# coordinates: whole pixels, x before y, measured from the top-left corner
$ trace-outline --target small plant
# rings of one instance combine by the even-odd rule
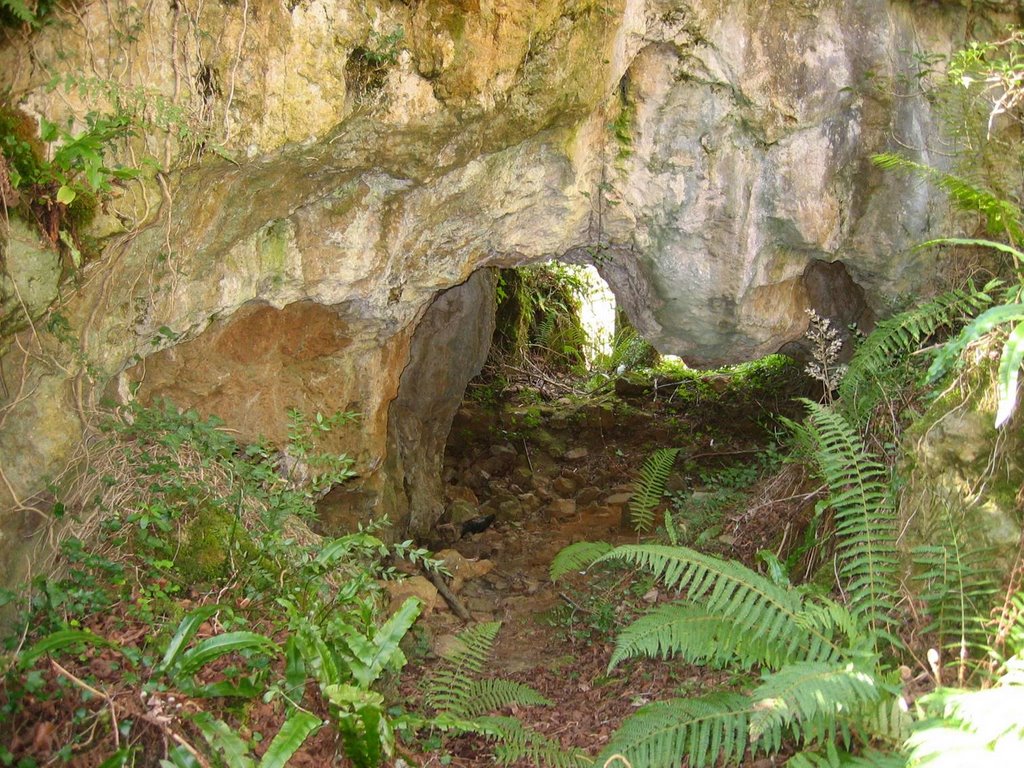
[[[334,733],[340,749],[358,768],[373,768],[394,750],[393,718],[381,689],[406,663],[399,644],[419,615],[420,602],[411,598],[388,617],[383,614],[379,580],[399,577],[388,561],[400,557],[435,570],[439,565],[409,542],[388,546],[376,535],[387,523],[383,520],[336,539],[322,539],[305,527],[319,490],[352,476],[350,460],[323,451],[323,437],[355,417],[291,414],[293,444],[287,452],[313,468],[304,474],[281,474],[277,453],[264,444],[241,446],[215,421],[164,403],[151,409],[132,404],[110,418],[92,444],[91,461],[54,511],[74,523],[78,535],[63,544],[65,574],[38,580],[29,598],[23,630],[4,640],[12,658],[0,695],[1,741],[16,745],[7,763],[90,749],[100,764],[131,764],[146,744],[165,743],[164,760],[174,766],[222,760],[231,767],[279,768],[325,727]],[[48,697],[57,696],[62,719],[48,751],[38,753],[19,735],[35,724]],[[271,739],[261,744],[247,724],[260,698],[273,708],[257,727]],[[146,717],[123,718],[119,700],[143,701]]]
[[[838,330],[833,327],[830,319],[820,317],[813,308],[805,310],[809,318],[809,326],[804,336],[810,341],[812,359],[805,368],[806,373],[822,383],[824,401],[830,405],[833,401],[833,395],[839,386],[847,367],[836,363],[843,345]]]
[[[513,706],[550,706],[551,702],[530,687],[513,681],[482,677],[500,626],[500,622],[490,622],[477,625],[459,634],[456,647],[444,655],[441,664],[423,680],[424,702],[434,715],[425,723],[443,732],[457,734],[476,733],[496,742],[496,758],[502,765],[529,758],[531,764],[565,768],[590,765],[590,760],[577,750],[564,751],[557,743],[526,727],[517,718],[492,713]]]
[[[681,449],[675,448],[662,448],[653,452],[644,463],[640,470],[640,475],[634,487],[633,495],[630,501],[629,510],[633,527],[640,533],[647,533],[653,528],[655,508],[660,504],[665,491],[665,485]]]
[[[0,0],[0,27],[16,28],[18,27],[37,28],[43,24],[56,6],[56,0]]]
[[[90,221],[104,197],[110,194],[115,186],[138,175],[139,169],[107,163],[107,156],[114,144],[134,134],[134,127],[126,117],[91,113],[86,116],[86,128],[77,134],[45,119],[41,120],[38,139],[34,134],[34,122],[11,106],[0,106],[0,191],[5,206],[18,208],[29,221],[33,221],[52,244],[63,246],[67,272],[81,265],[82,249],[77,230]]]
[[[879,709],[891,710],[898,696],[885,650],[894,647],[890,629],[895,608],[895,533],[882,466],[862,447],[855,433],[832,410],[807,401],[811,414],[807,429],[830,491],[826,505],[836,513],[836,558],[844,604],[791,585],[777,560],[768,578],[738,563],[677,546],[646,544],[611,547],[599,543],[574,544],[559,553],[550,567],[553,581],[589,562],[621,561],[648,571],[667,590],[680,594],[679,600],[656,607],[620,632],[608,669],[632,658],[668,657],[715,667],[762,668],[761,682],[746,692],[717,692],[694,699],[676,699],[647,705],[625,721],[598,760],[622,754],[634,765],[675,767],[683,758],[696,767],[739,760],[746,752],[774,754],[788,738],[805,750],[799,758],[809,765],[851,749],[851,734],[859,734],[860,743],[885,741],[895,749],[902,724],[883,731],[876,724]]]
[[[352,91],[358,99],[364,100],[371,97],[382,89],[385,83],[389,69],[397,62],[402,49],[401,45],[404,39],[404,29],[400,26],[386,35],[375,29],[371,30],[366,43],[353,49],[346,64],[346,74]]]

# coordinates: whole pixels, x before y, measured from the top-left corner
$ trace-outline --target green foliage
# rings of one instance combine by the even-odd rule
[[[781,587],[741,564],[684,548],[650,544],[651,545],[620,545],[598,560],[620,559],[649,571],[669,590],[685,591],[687,603],[700,606],[705,613],[728,620],[726,643],[743,650],[749,645],[759,651],[766,647],[777,663],[794,654],[805,660],[830,661],[841,656],[843,643],[837,636],[837,627],[827,614],[811,611],[799,593],[791,588]],[[673,648],[674,653],[681,653],[681,648]]]
[[[633,527],[641,533],[650,531],[654,524],[654,511],[664,495],[666,482],[680,450],[676,448],[662,448],[654,451],[645,461],[640,470],[638,479],[634,486],[633,494],[629,505],[630,517]]]
[[[588,290],[586,281],[575,268],[554,262],[515,269],[501,270],[496,288],[498,301],[492,355],[502,355],[514,361],[530,357],[544,365],[558,369],[568,369],[583,362],[587,339],[580,320],[581,302]]]
[[[889,496],[889,476],[886,467],[866,451],[860,438],[839,413],[810,401],[804,401],[810,411],[805,425],[793,427],[809,436],[815,447],[815,459],[829,489],[827,504],[835,514],[836,554],[839,581],[849,597],[851,610],[855,617],[864,620],[879,638],[886,634],[895,610],[898,562],[895,545],[895,518]]]
[[[385,84],[388,71],[398,60],[405,34],[401,26],[386,34],[382,33],[376,29],[372,29],[365,44],[354,48],[349,55],[346,65],[346,73],[352,93],[360,100],[365,100],[380,92]]]
[[[610,663],[612,667],[634,658],[670,658],[717,667],[762,668],[762,683],[746,693],[713,694],[695,699],[667,701],[645,706],[623,724],[601,757],[622,753],[634,764],[672,767],[685,757],[692,766],[734,761],[748,750],[776,753],[790,740],[812,749],[801,758],[809,765],[826,764],[832,755],[838,763],[862,733],[888,738],[894,748],[902,736],[901,719],[879,715],[893,711],[897,690],[890,682],[881,659],[882,644],[898,642],[891,636],[896,580],[895,531],[885,468],[867,453],[855,432],[831,409],[809,402],[810,414],[802,434],[815,448],[815,455],[830,492],[826,503],[835,513],[837,576],[849,607],[790,585],[779,567],[770,579],[740,564],[681,547],[650,544],[617,546],[593,561],[621,560],[650,572],[667,590],[681,595],[676,602],[661,605],[636,620],[620,634]],[[595,550],[570,551],[564,559],[586,561]],[[886,725],[887,734],[871,730]]]
[[[609,671],[627,659],[646,657],[651,658],[666,658],[678,657],[690,663],[719,668],[734,665],[746,668],[771,661],[772,646],[758,633],[747,632],[734,626],[731,620],[722,614],[711,614],[703,608],[683,603],[668,603],[657,607],[632,623],[618,635],[615,649],[609,663]]]
[[[647,704],[624,722],[598,760],[598,765],[610,759],[612,754],[623,754],[634,764],[652,768],[676,768],[684,755],[692,768],[700,768],[721,764],[738,764],[748,747],[748,733],[750,710],[749,700],[741,694],[720,692],[693,699],[675,699]]]
[[[54,246],[61,245],[71,267],[80,267],[85,249],[79,238],[78,228],[93,218],[103,196],[108,195],[114,186],[139,175],[139,169],[108,163],[107,157],[114,145],[134,134],[134,125],[125,116],[90,113],[85,116],[85,129],[77,133],[42,118],[38,139],[34,134],[34,122],[12,106],[0,104],[0,186],[5,206],[18,208],[27,220],[35,222],[41,232]]]
[[[874,715],[881,700],[891,701],[893,694],[872,651],[869,627],[838,604],[823,598],[812,598],[791,586],[778,584],[741,565],[678,547],[627,544],[610,551],[604,559],[622,559],[652,572],[667,589],[682,592],[681,602],[660,606],[636,621],[619,636],[612,665],[634,657],[677,657],[687,662],[747,668],[757,665],[763,669],[762,683],[748,693],[717,693],[695,699],[678,699],[645,706],[625,722],[601,756],[622,753],[634,764],[672,767],[685,757],[694,766],[738,759],[746,750],[776,753],[787,738],[808,745],[848,741],[851,733]]]
[[[593,542],[581,541],[572,544],[562,549],[553,560],[549,570],[549,575],[552,581],[556,582],[570,572],[585,570],[589,565],[612,549],[610,544],[600,541]]]
[[[986,337],[993,337],[997,334],[1006,332],[1006,336],[1000,353],[996,384],[998,401],[995,423],[996,429],[1008,423],[1016,408],[1019,375],[1021,366],[1024,362],[1024,303],[1009,301],[984,311],[970,323],[953,339],[943,346],[929,370],[929,378],[934,382],[962,359],[964,351],[971,345]],[[1024,291],[1024,284],[1022,284],[1014,297],[1019,298],[1020,291]]]
[[[56,0],[0,0],[0,27],[15,28],[19,27],[38,28],[43,25],[56,6]]]
[[[1024,723],[1019,716],[1024,706],[1024,657],[1018,655],[1009,665],[995,687],[985,690],[939,689],[917,702],[923,718],[908,741],[909,767],[956,768],[969,765],[986,766],[1017,765],[1024,754]]]
[[[1005,115],[1018,119],[1024,76],[1024,31],[1011,26],[1000,40],[971,40],[951,57],[947,70],[948,79],[954,89],[961,91],[966,95],[968,103],[979,103],[984,105],[986,138],[992,139],[998,117]]]
[[[833,664],[811,661],[793,661],[765,678],[752,695],[755,705],[749,726],[751,740],[764,742],[766,750],[776,751],[781,748],[784,732],[792,730],[802,742],[835,741],[839,715],[847,716],[851,712],[862,712],[880,699],[880,682],[873,669],[862,671],[852,662]]]
[[[991,293],[1000,284],[994,280],[979,290],[970,281],[966,288],[948,291],[920,305],[879,322],[874,330],[858,348],[838,389],[845,414],[862,414],[874,406],[880,393],[877,383],[882,373],[890,369],[897,360],[906,357],[942,330],[951,328],[966,317],[972,316],[985,309],[992,301]]]
[[[1022,214],[1019,207],[995,194],[959,176],[942,172],[927,165],[915,162],[896,154],[887,153],[876,155],[871,159],[877,166],[886,170],[900,170],[909,171],[932,181],[947,193],[954,204],[966,211],[979,213],[984,217],[989,234],[993,236],[1007,236],[1014,242],[1021,242],[1024,237],[1024,230],[1021,226]]]
[[[545,765],[554,768],[572,768],[591,764],[579,750],[564,751],[558,743],[526,727],[516,718],[487,714],[507,707],[548,706],[552,703],[530,687],[513,681],[482,678],[501,622],[487,622],[471,627],[458,635],[456,646],[443,656],[442,663],[423,680],[424,702],[435,714],[426,724],[451,733],[477,733],[497,742],[495,753],[497,761],[505,765],[525,758],[535,765]]]
[[[654,347],[642,337],[632,325],[620,322],[618,328],[612,338],[611,350],[607,353],[596,358],[593,364],[593,369],[600,372],[613,373],[619,373],[646,368],[657,363],[659,356]]]
[[[323,725],[319,718],[308,712],[297,710],[290,714],[272,740],[267,750],[258,762],[251,757],[249,746],[229,725],[201,710],[188,718],[198,727],[214,754],[219,756],[228,768],[267,768],[283,768],[308,737],[315,733]]]
[[[958,679],[966,679],[970,651],[984,651],[988,640],[987,613],[997,592],[998,578],[992,566],[989,553],[979,548],[969,550],[963,532],[950,519],[946,534],[937,543],[915,547],[912,553],[915,566],[913,578],[916,593],[926,608],[928,620],[922,630],[934,635],[936,647],[943,651],[952,651],[959,664]]]
[[[79,666],[83,644],[106,656],[122,672],[114,696],[137,696],[174,690],[193,701],[186,715],[214,756],[231,766],[270,768],[284,765],[323,724],[313,712],[327,712],[341,749],[356,765],[372,768],[393,753],[395,739],[388,705],[381,691],[406,662],[400,643],[420,614],[420,601],[411,598],[389,617],[382,616],[378,580],[398,576],[386,560],[402,557],[436,569],[438,564],[408,542],[387,546],[376,534],[386,521],[329,541],[314,535],[303,525],[321,491],[351,476],[351,461],[323,449],[323,441],[335,427],[352,422],[352,415],[310,416],[291,414],[292,445],[280,454],[261,444],[241,446],[217,422],[163,403],[150,409],[133,404],[107,422],[106,433],[93,443],[94,462],[66,497],[85,539],[69,539],[65,547],[66,577],[38,580],[24,631],[27,639],[5,681],[6,696],[0,696],[0,722],[34,705],[32,680],[44,656],[56,658],[89,681],[92,668]],[[235,522],[221,542],[221,564],[201,579],[181,570],[190,541],[181,538],[196,518],[212,507]],[[278,707],[281,724],[260,761],[251,756],[255,743],[239,730],[239,719],[260,697]],[[19,632],[5,641],[13,651],[22,643]],[[91,731],[72,731],[70,748]],[[110,760],[126,759],[111,741]]]

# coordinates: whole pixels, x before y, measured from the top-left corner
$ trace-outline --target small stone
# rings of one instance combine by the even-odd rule
[[[485,559],[479,560],[468,559],[459,552],[453,549],[446,549],[436,553],[435,557],[443,561],[452,578],[450,586],[451,591],[457,594],[462,591],[465,583],[489,573],[494,567],[493,562]]]
[[[495,602],[492,598],[486,597],[468,597],[465,602],[466,608],[473,613],[478,612],[485,612],[489,614],[495,609]]]
[[[604,504],[611,506],[622,506],[627,504],[632,497],[633,493],[617,493],[609,496],[604,499]]]
[[[478,506],[464,500],[459,499],[451,503],[448,508],[448,519],[456,528],[460,528],[466,522],[481,514]]]
[[[659,590],[656,588],[652,588],[641,597],[644,603],[653,604],[657,602],[659,595]]]
[[[576,480],[572,478],[563,476],[559,476],[553,480],[552,485],[553,490],[560,495],[567,498],[573,495],[576,491],[578,486]]]
[[[579,505],[585,506],[592,504],[602,497],[604,492],[599,488],[592,486],[588,486],[579,491],[576,495],[576,500]]]
[[[445,488],[445,495],[449,501],[463,501],[474,506],[479,506],[479,500],[475,492],[470,487],[459,485],[450,485]]]
[[[422,615],[427,616],[433,611],[438,599],[438,593],[436,588],[429,580],[422,576],[415,576],[399,581],[387,581],[382,583],[390,598],[388,612],[392,614],[400,608],[409,597],[418,597],[423,603]]]
[[[445,634],[434,637],[431,643],[431,649],[433,653],[440,657],[449,656],[456,653],[465,652],[467,648],[464,642],[458,638],[457,634]]]
[[[671,473],[666,481],[665,488],[666,492],[679,493],[685,492],[688,488],[688,480],[684,473],[678,472]]]
[[[490,574],[485,577],[486,583],[494,590],[498,592],[503,592],[508,591],[511,585],[508,580],[495,574]]]
[[[564,520],[576,516],[577,512],[576,502],[571,499],[556,499],[548,505],[547,510],[549,517],[554,520]]]
[[[511,477],[511,481],[522,487],[526,487],[530,485],[533,477],[533,472],[528,467],[518,466],[512,471]]]
[[[499,502],[497,512],[497,519],[502,522],[513,522],[523,519],[523,507],[518,498],[513,497]]]
[[[541,499],[536,494],[527,492],[519,495],[518,498],[524,513],[528,515],[539,509],[542,503]]]
[[[586,458],[589,454],[589,450],[585,447],[578,447],[568,451],[564,454],[564,458],[570,461],[574,461]]]

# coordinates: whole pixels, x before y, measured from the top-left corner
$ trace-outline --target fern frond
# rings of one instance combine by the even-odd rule
[[[750,739],[761,743],[764,750],[772,752],[778,751],[781,746],[784,733],[791,730],[804,742],[833,740],[838,729],[840,716],[847,717],[878,701],[881,695],[876,678],[849,663],[839,665],[814,662],[795,662],[767,675],[761,685],[753,692],[754,712],[750,719]]]
[[[786,762],[786,768],[906,768],[906,758],[899,754],[893,753],[886,753],[872,749],[865,750],[859,754],[853,755],[839,748],[832,742],[826,742],[824,754],[811,751],[798,753],[790,757]]]
[[[961,768],[965,766],[1017,766],[1024,751],[1024,726],[1019,715],[1024,707],[1024,686],[1016,684],[1002,684],[990,689],[973,691],[940,688],[918,701],[929,719],[920,722],[906,745],[910,752],[910,765],[940,768]]]
[[[654,523],[654,509],[661,500],[665,490],[666,482],[680,450],[676,448],[662,448],[656,450],[646,459],[639,472],[639,478],[634,487],[633,495],[629,503],[630,518],[634,528],[641,533],[651,531]]]
[[[983,647],[987,637],[986,619],[989,607],[997,591],[999,576],[989,552],[982,550],[965,553],[960,533],[951,519],[946,529],[945,540],[938,544],[917,546],[912,553],[916,571],[912,578],[917,585],[915,591],[924,605],[924,610],[929,619],[922,631],[936,634],[936,645],[942,650],[955,649],[955,655],[966,663],[967,649]]]
[[[495,755],[499,762],[506,765],[521,760],[527,760],[533,765],[554,768],[581,768],[592,765],[592,760],[580,750],[575,748],[567,750],[557,742],[532,729],[528,728],[515,718],[497,716],[477,717],[475,732],[496,740]]]
[[[1024,304],[1016,303],[1006,303],[988,309],[972,320],[956,337],[945,344],[936,356],[928,372],[929,381],[935,381],[943,375],[961,359],[961,355],[968,345],[1005,324],[1018,322],[1024,320]]]
[[[473,692],[473,679],[482,673],[489,657],[494,641],[501,626],[500,622],[485,622],[472,627],[460,633],[457,637],[459,642],[457,647],[444,655],[441,663],[423,682],[425,704],[437,712],[458,715],[465,712]]]
[[[809,413],[805,426],[816,442],[815,458],[829,487],[828,505],[835,511],[836,557],[842,586],[849,596],[850,609],[855,618],[862,618],[877,632],[883,632],[891,622],[890,614],[894,611],[894,599],[898,594],[896,577],[898,562],[895,544],[895,519],[889,498],[888,475],[886,468],[866,451],[858,435],[838,413],[817,403],[805,400]]]
[[[861,732],[871,735],[872,740],[875,744],[886,743],[894,748],[900,747],[909,737],[913,729],[914,723],[913,719],[905,707],[905,703],[898,697],[891,696],[882,698],[874,708],[870,708],[862,715],[858,724]]]
[[[526,727],[516,718],[485,714],[513,705],[530,706],[549,706],[552,702],[530,687],[514,681],[495,679],[477,679],[489,656],[501,622],[489,622],[472,627],[458,635],[459,647],[444,655],[441,665],[423,683],[425,704],[436,712],[430,723],[441,730],[459,733],[477,733],[497,741],[496,754],[501,762],[507,763],[526,758],[536,765],[546,765],[555,768],[574,768],[589,764],[580,750],[565,750],[556,742]]]
[[[783,661],[776,647],[766,641],[761,633],[746,633],[732,620],[723,616],[710,614],[699,606],[680,603],[669,603],[661,605],[635,621],[620,633],[608,667],[609,672],[623,660],[639,657],[658,658],[682,657],[687,663],[700,664],[721,668],[730,663],[737,663],[745,669],[757,664],[777,665]]]
[[[735,625],[735,630],[747,636],[760,635],[766,643],[776,649],[780,659],[790,658],[823,661],[834,660],[842,655],[843,650],[833,639],[832,635],[818,627],[802,627],[799,620],[804,611],[802,598],[796,591],[779,587],[766,578],[739,563],[725,560],[682,547],[672,547],[660,545],[624,545],[614,549],[598,560],[615,559],[625,560],[648,570],[669,589],[686,590],[691,601],[702,606],[708,613],[721,616]]]
[[[510,706],[551,706],[552,702],[531,687],[514,681],[501,679],[473,680],[468,687],[463,706],[459,711],[449,710],[454,715],[469,718],[475,717]]]
[[[857,408],[856,400],[874,399],[869,384],[897,358],[908,355],[938,331],[966,318],[975,316],[992,303],[991,291],[999,285],[995,280],[979,290],[971,281],[965,289],[952,290],[939,295],[919,306],[893,316],[880,322],[855,353],[839,386],[839,393],[842,401]],[[874,404],[868,401],[868,407]]]
[[[908,170],[932,181],[946,192],[955,205],[965,211],[980,213],[985,217],[990,234],[1006,234],[1013,242],[1020,242],[1024,237],[1024,230],[1021,225],[1022,213],[1017,206],[993,193],[980,187],[961,177],[943,172],[930,166],[915,162],[896,154],[885,153],[873,156],[872,161],[882,169]]]
[[[804,601],[802,613],[796,618],[797,623],[808,630],[817,629],[823,634],[835,636],[837,632],[845,635],[849,641],[849,645],[857,645],[863,638],[863,628],[857,621],[846,607],[832,600],[824,598]]]
[[[549,349],[553,348],[552,340],[555,334],[557,317],[557,313],[553,310],[548,310],[536,328],[535,336],[537,343]]]
[[[724,765],[738,764],[747,747],[750,700],[743,695],[729,692],[720,692],[694,699],[676,699],[648,704],[624,721],[598,759],[597,764],[602,765],[612,754],[622,754],[635,766],[647,768],[677,768],[684,756],[691,768],[702,768],[720,763]]]
[[[585,570],[589,565],[612,549],[612,545],[608,543],[599,541],[584,541],[571,544],[561,550],[554,558],[549,569],[549,577],[553,583],[568,573]]]

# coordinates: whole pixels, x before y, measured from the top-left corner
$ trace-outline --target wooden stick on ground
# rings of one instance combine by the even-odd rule
[[[423,572],[434,585],[452,610],[463,622],[468,623],[472,621],[472,617],[468,611],[455,595],[449,588],[440,574],[423,568]]]

